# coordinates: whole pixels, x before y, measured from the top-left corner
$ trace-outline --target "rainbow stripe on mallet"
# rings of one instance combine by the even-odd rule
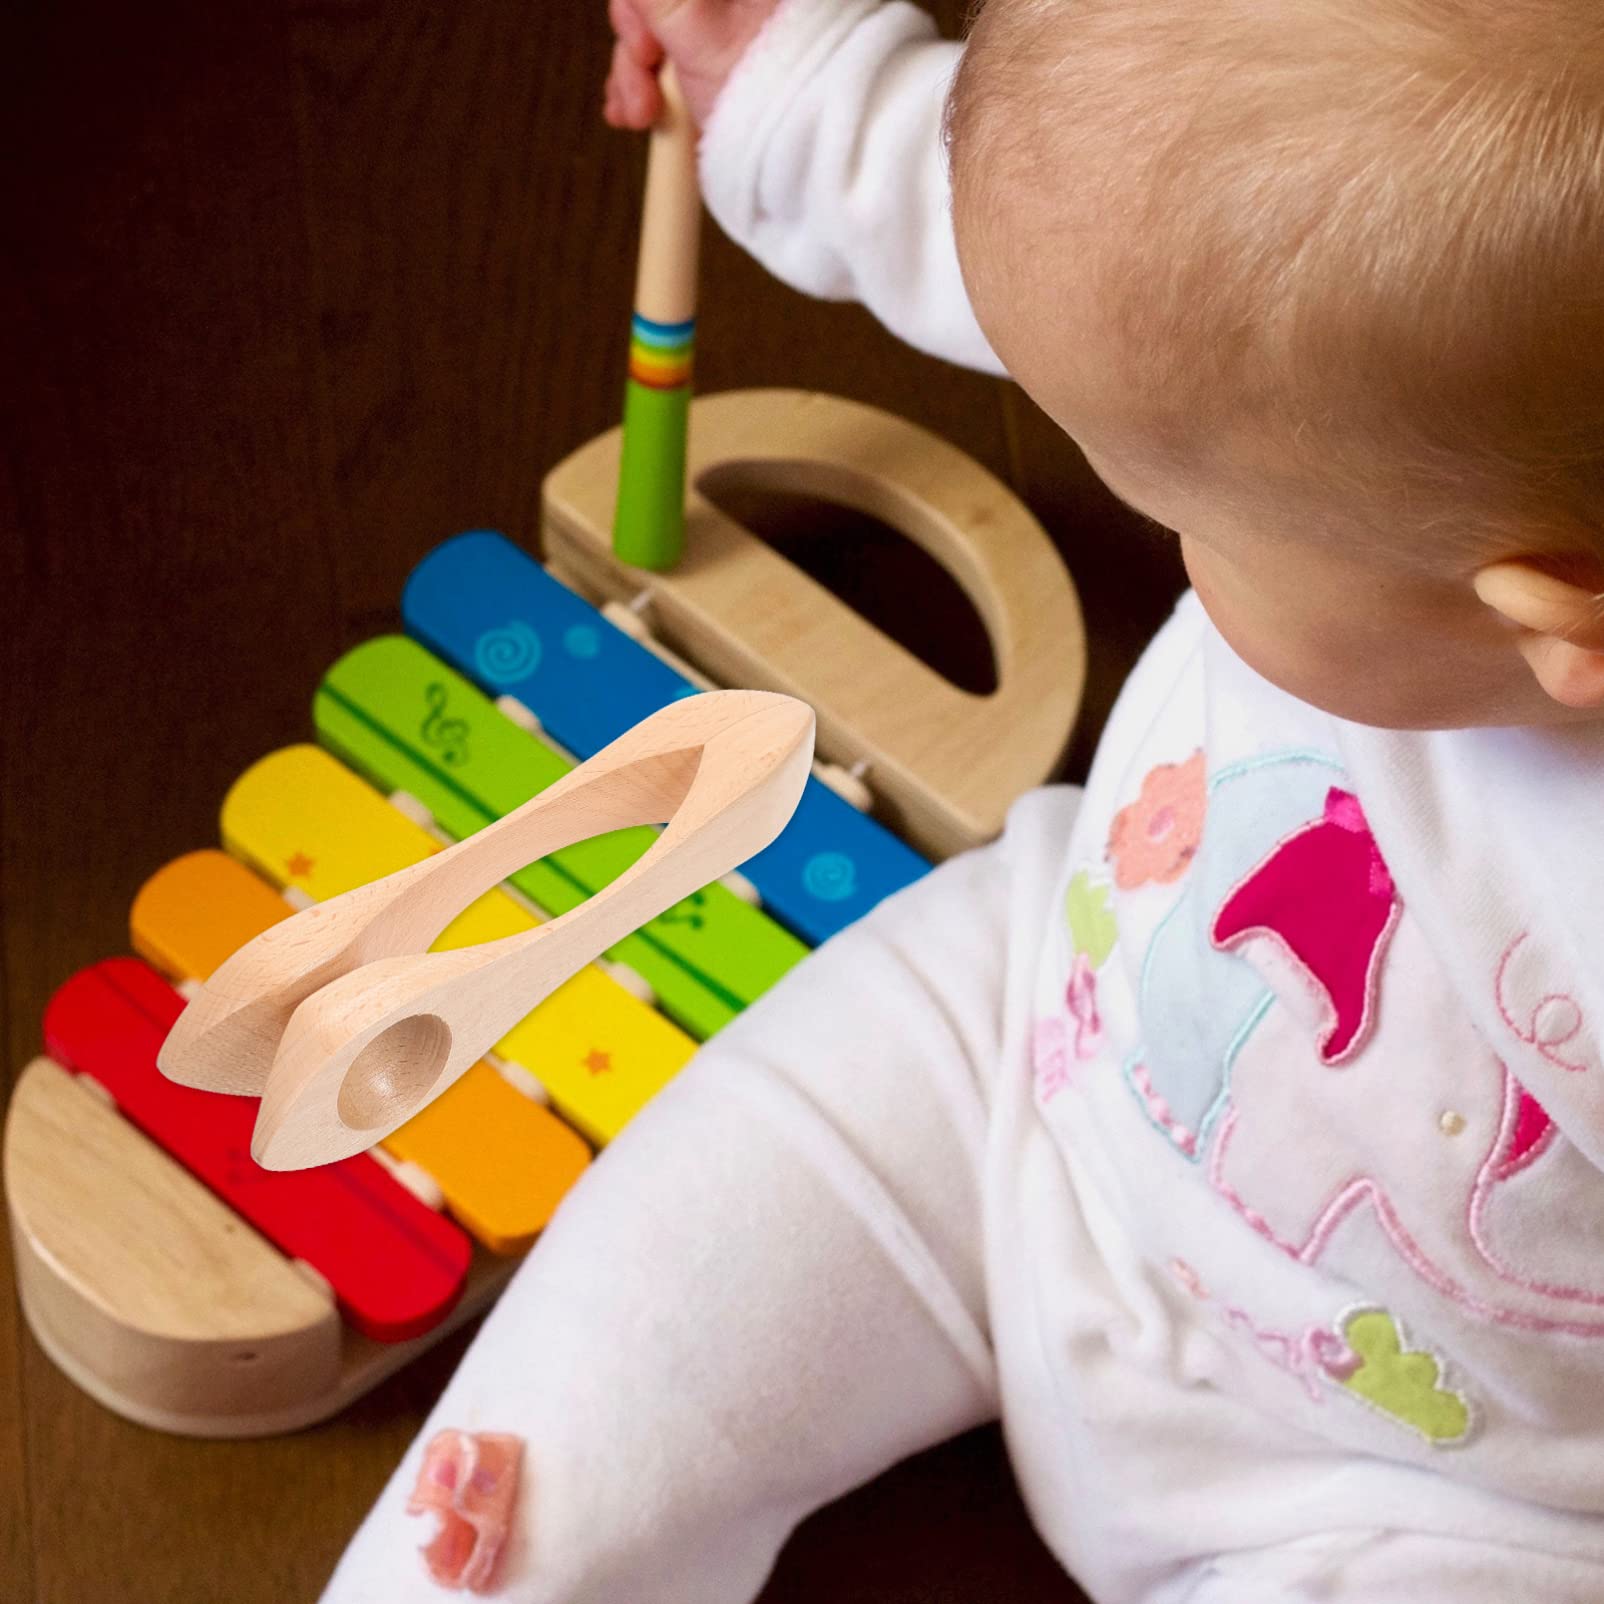
[[[628,372],[630,378],[653,389],[673,389],[690,385],[694,346],[695,318],[675,324],[660,324],[638,313],[632,319]]]

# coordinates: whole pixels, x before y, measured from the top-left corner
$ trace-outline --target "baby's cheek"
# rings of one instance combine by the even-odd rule
[[[1292,621],[1285,606],[1276,606],[1209,546],[1182,535],[1180,545],[1188,577],[1212,623],[1238,656],[1259,674],[1297,696],[1305,694],[1287,681],[1303,677],[1296,672],[1302,653],[1289,650]]]
[[[1332,594],[1339,589],[1359,590],[1355,582],[1270,568],[1268,554],[1263,570],[1252,573],[1207,545],[1182,537],[1181,546],[1190,579],[1211,621],[1233,651],[1256,673],[1297,699],[1341,716],[1363,721],[1383,721],[1404,679],[1397,670],[1397,640],[1368,617],[1361,591],[1344,601]]]

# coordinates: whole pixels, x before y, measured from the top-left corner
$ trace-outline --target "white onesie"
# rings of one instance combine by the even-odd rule
[[[335,1574],[324,1604],[435,1600],[404,1505],[428,1438],[445,1426],[520,1434],[528,1455],[501,1594],[538,1604],[739,1604],[758,1593],[782,1542],[803,1516],[910,1453],[1000,1413],[1023,1492],[1044,1539],[1098,1604],[1242,1604],[1286,1600],[1597,1604],[1604,1596],[1604,1004],[1601,730],[1390,733],[1343,724],[1273,689],[1233,656],[1189,596],[1142,660],[1114,711],[1084,792],[1052,787],[1021,799],[1001,842],[947,864],[832,942],[717,1037],[600,1158],[513,1281]],[[941,100],[957,56],[910,5],[788,0],[726,88],[704,139],[704,183],[722,223],[801,289],[861,298],[914,344],[994,369],[956,274],[939,141]]]

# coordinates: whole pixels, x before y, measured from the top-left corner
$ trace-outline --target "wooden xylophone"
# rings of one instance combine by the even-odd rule
[[[1049,776],[1073,725],[1085,657],[1075,593],[1044,534],[1007,490],[950,446],[872,408],[791,392],[744,392],[694,404],[688,560],[667,576],[626,568],[607,557],[611,505],[592,491],[617,465],[616,431],[557,467],[546,481],[546,545],[576,589],[497,533],[461,534],[426,556],[408,580],[400,608],[407,633],[369,640],[334,663],[312,698],[317,741],[270,753],[239,777],[221,807],[221,844],[168,863],[141,888],[130,913],[132,956],[108,959],[66,980],[45,1011],[45,1052],[20,1075],[5,1122],[4,1173],[22,1307],[40,1346],[76,1382],[109,1408],[148,1425],[193,1435],[234,1436],[289,1430],[333,1413],[491,1301],[591,1158],[706,1040],[822,942],[955,848],[994,833],[1011,796]],[[813,700],[826,757],[786,832],[735,876],[705,888],[632,934],[537,1007],[452,1089],[369,1153],[313,1171],[266,1172],[248,1156],[255,1102],[182,1088],[157,1073],[156,1053],[192,988],[247,939],[296,910],[412,864],[518,806],[652,711],[701,688],[720,666],[731,679]],[[964,696],[723,516],[696,489],[699,472],[726,463],[758,464],[789,485],[813,463],[833,498],[879,514],[926,545],[969,590],[992,636],[1000,683],[994,697]],[[466,910],[441,937],[440,948],[491,941],[568,910],[624,872],[652,843],[651,828],[600,836],[530,865]],[[671,619],[679,655],[652,638],[644,620]],[[820,664],[815,691],[793,645],[799,635]]]

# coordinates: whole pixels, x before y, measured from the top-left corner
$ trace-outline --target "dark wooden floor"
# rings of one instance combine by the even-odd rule
[[[0,282],[0,651],[0,889],[6,1082],[36,1050],[44,999],[76,967],[124,949],[126,909],[139,881],[172,855],[215,840],[217,806],[229,781],[265,749],[307,736],[309,696],[322,668],[363,636],[394,625],[402,577],[431,543],[463,527],[493,525],[533,543],[542,471],[615,418],[629,302],[641,147],[598,120],[606,42],[601,5],[459,0],[451,6],[336,0],[220,5],[213,0],[65,0],[9,7],[0,40],[5,263]],[[200,1445],[139,1430],[98,1409],[51,1368],[22,1328],[4,1264],[0,1297],[0,1598],[64,1604],[278,1604],[311,1598],[462,1350],[459,1337],[324,1428],[275,1442]],[[1070,767],[1081,768],[1120,677],[1179,587],[1171,553],[1097,488],[1075,454],[1013,389],[902,351],[858,310],[802,302],[718,239],[709,243],[698,364],[702,389],[774,383],[819,387],[884,405],[944,433],[1017,486],[1052,532],[1080,583],[1092,637],[1092,688]],[[980,1433],[898,1470],[809,1523],[787,1549],[766,1601],[1047,1603],[1076,1597],[1030,1534],[993,1433]]]

